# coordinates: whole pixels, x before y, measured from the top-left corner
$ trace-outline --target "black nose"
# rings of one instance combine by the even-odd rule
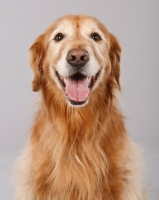
[[[67,62],[71,65],[76,67],[80,67],[85,65],[89,60],[89,56],[88,52],[84,51],[86,50],[78,49],[74,49],[76,50],[72,50],[68,52],[67,57]]]

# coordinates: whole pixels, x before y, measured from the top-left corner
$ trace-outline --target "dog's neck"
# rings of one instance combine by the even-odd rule
[[[43,155],[44,160],[43,162],[51,165],[54,170],[50,172],[52,180],[54,180],[54,185],[58,184],[60,180],[66,184],[67,183],[66,190],[72,183],[79,185],[82,189],[80,193],[86,195],[87,191],[88,181],[90,181],[90,195],[92,195],[92,191],[96,188],[96,184],[98,181],[98,189],[102,188],[103,182],[101,181],[106,181],[108,166],[110,162],[113,168],[118,169],[118,158],[113,164],[110,160],[115,160],[111,157],[119,158],[120,154],[119,149],[124,148],[125,136],[125,130],[122,117],[119,111],[116,109],[115,104],[109,105],[108,98],[100,99],[100,104],[92,98],[85,107],[77,108],[71,107],[67,103],[67,101],[63,101],[64,96],[60,95],[58,99],[44,91],[43,96],[43,106],[39,111],[33,129],[31,137],[31,141],[34,145],[39,147],[40,155]],[[36,157],[36,150],[32,149],[34,155]],[[53,160],[53,163],[48,161]],[[89,173],[92,176],[88,177]],[[116,177],[116,170],[114,175]],[[92,107],[93,104],[96,107]]]

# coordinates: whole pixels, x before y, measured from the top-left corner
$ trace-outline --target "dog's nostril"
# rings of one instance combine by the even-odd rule
[[[81,56],[81,60],[84,61],[88,61],[89,59],[90,58],[86,55],[82,55],[84,56]]]
[[[76,56],[72,55],[71,60],[71,61],[75,61],[76,60]]]

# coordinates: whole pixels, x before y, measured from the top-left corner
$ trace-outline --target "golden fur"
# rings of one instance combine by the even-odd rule
[[[40,91],[41,101],[31,132],[29,143],[25,151],[17,164],[17,171],[18,175],[15,200],[143,200],[142,188],[140,184],[140,175],[138,171],[139,166],[136,160],[138,156],[138,152],[137,148],[128,137],[125,128],[123,116],[118,106],[117,92],[120,91],[120,60],[121,48],[116,38],[95,18],[82,15],[69,15],[58,20],[49,27],[44,34],[40,35],[30,49],[30,62],[34,73],[33,88],[34,91]],[[89,60],[85,68],[85,73],[92,77],[98,71],[100,72],[94,84],[87,100],[81,105],[73,105],[67,100],[66,95],[59,82],[56,71],[60,74],[61,77],[69,73],[69,67],[66,58],[67,53],[73,49],[81,49],[89,52]],[[58,33],[63,34],[64,38],[57,37]],[[90,37],[94,32],[99,35]]]

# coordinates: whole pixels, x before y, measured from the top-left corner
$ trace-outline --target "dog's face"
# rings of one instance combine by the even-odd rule
[[[80,15],[69,15],[58,20],[51,26],[47,30],[44,34],[40,36],[30,48],[31,54],[31,65],[34,71],[33,91],[39,90],[43,81],[42,75],[49,76],[55,83],[58,88],[63,92],[70,105],[75,106],[79,106],[84,105],[88,102],[91,92],[96,89],[105,78],[110,76],[114,78],[114,83],[120,87],[119,82],[119,76],[120,72],[119,65],[121,49],[115,37],[107,31],[107,29],[97,20],[91,17]]]

